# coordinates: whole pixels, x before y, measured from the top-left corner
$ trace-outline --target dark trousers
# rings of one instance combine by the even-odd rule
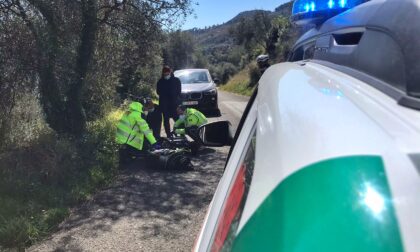
[[[159,120],[147,120],[147,124],[148,123],[150,128],[153,132],[153,134],[156,140],[159,140],[161,137],[162,118],[162,114],[158,115],[160,116]],[[147,140],[144,142],[148,142]],[[152,119],[157,119],[155,118],[154,118]]]
[[[186,128],[186,134],[191,137],[194,141],[195,142],[198,144],[202,143],[201,142],[200,136],[199,135],[198,128],[197,126],[194,126]]]
[[[120,168],[123,169],[139,168],[146,169],[154,169],[158,167],[159,161],[159,157],[154,155],[152,155],[144,149],[145,150],[138,150],[128,145],[122,145],[119,152],[120,156]]]
[[[141,151],[129,145],[125,144],[126,145],[121,146],[120,151],[119,149],[120,164],[126,164],[137,158],[143,157],[147,154],[145,151],[141,150]]]
[[[165,132],[167,137],[169,137],[172,130],[171,131],[170,122],[171,117],[174,121],[178,120],[179,117],[176,112],[176,107],[172,108],[174,109],[168,109],[167,111],[163,111],[163,121]]]

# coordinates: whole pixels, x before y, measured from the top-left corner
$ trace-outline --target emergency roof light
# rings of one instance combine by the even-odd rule
[[[343,12],[370,0],[295,0],[292,11],[292,21],[299,25],[304,25],[310,23],[317,25],[322,23],[328,19]]]

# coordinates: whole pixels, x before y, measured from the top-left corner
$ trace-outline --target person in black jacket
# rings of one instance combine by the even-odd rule
[[[151,129],[156,140],[159,140],[160,138],[162,123],[162,113],[159,105],[155,104],[150,98],[147,98],[145,104],[144,109],[146,114],[145,119]]]
[[[159,102],[160,108],[163,114],[163,118],[164,126],[167,137],[171,137],[170,117],[175,121],[178,120],[178,116],[176,110],[179,104],[181,92],[181,81],[173,75],[172,69],[166,65],[162,71],[162,78],[158,81],[157,86],[157,93],[159,96]]]

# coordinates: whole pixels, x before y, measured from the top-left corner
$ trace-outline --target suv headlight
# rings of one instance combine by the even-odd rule
[[[213,95],[217,94],[217,90],[218,89],[215,88],[211,89],[207,91],[205,91],[205,94],[209,95]]]

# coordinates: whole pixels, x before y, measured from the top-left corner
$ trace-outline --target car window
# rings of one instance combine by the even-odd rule
[[[184,72],[177,73],[176,76],[177,77],[180,79],[182,84],[191,84],[208,83],[210,82],[208,77],[207,72],[203,71],[196,71],[192,72],[188,71],[182,71]]]
[[[306,47],[305,48],[303,58],[305,60],[312,59],[314,58],[315,50],[315,43],[312,43],[310,44]]]
[[[304,56],[304,51],[302,46],[300,47],[299,47],[293,51],[291,55],[290,60],[292,62],[303,60]]]
[[[236,174],[233,179],[230,186],[229,192],[225,200],[222,211],[218,219],[215,232],[213,235],[213,241],[211,247],[211,252],[226,251],[230,251],[234,242],[236,235],[249,190],[251,184],[255,161],[256,143],[256,126],[252,131],[252,133],[244,149],[243,155],[236,170]]]
[[[244,125],[247,117],[255,101],[258,94],[258,84],[250,98],[242,116],[236,131],[233,142],[231,147],[227,158],[226,165],[228,164],[233,151],[236,145],[236,143],[238,139]]]
[[[297,61],[312,59],[314,58],[315,50],[315,42],[310,42],[310,43],[303,46],[301,46],[295,49],[292,53],[290,59],[290,61],[294,62]]]

